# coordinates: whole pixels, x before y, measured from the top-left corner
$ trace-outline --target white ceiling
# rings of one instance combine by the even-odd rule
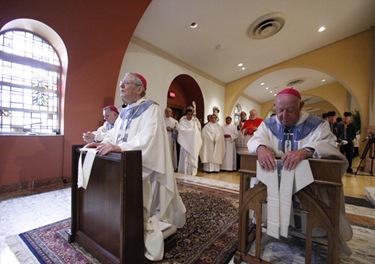
[[[375,0],[222,0],[153,0],[149,6],[137,27],[134,36],[139,40],[153,46],[171,56],[225,84],[279,63],[345,38],[367,30],[375,24]],[[278,71],[267,75],[250,85],[243,93],[261,103],[266,101],[273,100],[273,94],[279,89],[285,88],[287,83],[295,79],[304,79],[304,83],[293,86],[300,91],[306,90],[322,85],[321,80],[326,79],[325,85],[336,80],[324,73],[308,69],[298,69],[294,68]],[[254,39],[249,37],[248,30],[251,24],[262,16],[276,12],[285,19],[284,27],[277,33],[269,38],[261,39]],[[195,29],[189,28],[192,22],[199,24]],[[325,25],[326,31],[319,33],[318,28]],[[244,64],[244,70],[237,66],[240,62]],[[260,83],[264,81],[265,85],[261,87]],[[264,89],[268,86],[269,90]]]

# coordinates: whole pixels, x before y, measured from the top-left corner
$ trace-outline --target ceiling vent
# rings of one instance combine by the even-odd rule
[[[264,39],[270,37],[274,35],[282,29],[285,23],[285,16],[281,13],[270,13],[259,18],[253,22],[250,26],[248,30],[248,34],[250,38],[257,39]]]
[[[302,83],[306,80],[305,79],[299,78],[298,79],[294,79],[290,81],[286,84],[286,87],[293,87]]]

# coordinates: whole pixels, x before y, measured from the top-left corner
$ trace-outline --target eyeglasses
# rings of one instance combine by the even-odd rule
[[[128,80],[123,79],[123,80],[120,81],[119,86],[128,85],[134,83]]]

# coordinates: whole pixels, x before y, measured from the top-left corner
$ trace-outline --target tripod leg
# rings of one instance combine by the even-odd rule
[[[373,148],[374,143],[375,145],[375,140],[374,142],[371,142],[370,149],[370,154],[369,156],[371,160],[371,166],[370,175],[373,176],[374,176],[373,171],[373,163],[375,156],[375,148]]]
[[[354,175],[357,175],[357,173],[359,169],[360,168],[362,163],[366,158],[366,156],[370,148],[370,144],[372,143],[368,142],[366,145],[366,146],[361,156],[361,160],[358,166],[356,171],[355,171]]]

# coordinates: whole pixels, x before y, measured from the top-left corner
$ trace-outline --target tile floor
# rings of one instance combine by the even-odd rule
[[[71,199],[71,188],[66,188],[62,185],[53,187],[59,190],[49,191],[44,190],[44,192],[30,195],[30,193],[20,193],[16,194],[0,195],[0,264],[14,264],[19,263],[5,242],[5,238],[9,236],[14,235],[70,217]],[[358,175],[344,174],[343,181],[345,194],[353,197],[364,198],[364,186],[375,187],[375,177],[367,175]],[[189,180],[209,183],[212,179],[225,182],[225,187],[238,190],[240,176],[240,172],[221,172],[217,174],[210,174],[199,172],[197,177],[184,176],[190,178]],[[365,215],[369,212],[364,213]]]
[[[14,235],[61,220],[71,217],[71,189],[68,188],[15,198],[8,199],[0,201],[0,264],[14,264],[19,263],[5,242],[5,238],[9,236]]]

